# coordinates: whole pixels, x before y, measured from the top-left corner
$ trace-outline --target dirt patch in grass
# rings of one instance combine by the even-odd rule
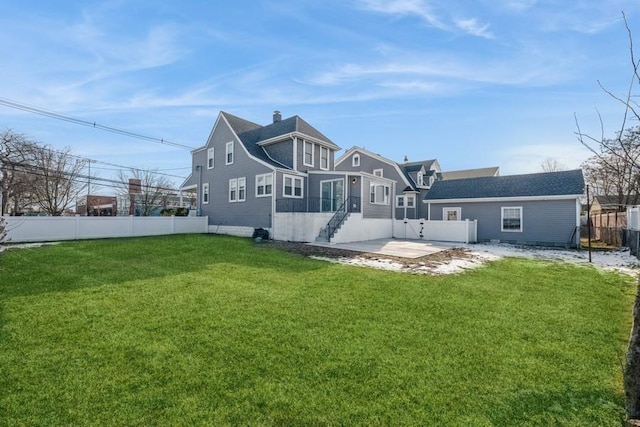
[[[275,247],[279,249],[309,257],[316,257],[332,259],[360,259],[376,261],[389,262],[401,265],[403,270],[409,271],[414,270],[419,270],[423,272],[426,269],[443,265],[456,260],[470,260],[476,257],[468,249],[460,248],[452,248],[428,255],[416,258],[408,258],[374,253],[340,249],[330,247],[310,245],[304,243],[273,241],[262,243],[266,246]]]

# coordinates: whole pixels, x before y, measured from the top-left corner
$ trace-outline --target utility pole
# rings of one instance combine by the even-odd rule
[[[588,239],[588,253],[589,263],[593,262],[592,261],[591,240],[591,227],[590,206],[589,189],[589,185],[586,186],[587,204],[587,225],[588,231],[587,229]]]

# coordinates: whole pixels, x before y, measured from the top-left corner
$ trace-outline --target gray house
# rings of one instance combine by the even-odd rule
[[[276,240],[345,242],[393,237],[456,241],[495,240],[514,242],[564,245],[571,239],[579,218],[579,202],[583,185],[581,171],[499,177],[497,168],[474,169],[463,171],[443,172],[435,159],[416,162],[397,163],[359,147],[352,147],[335,161],[335,153],[340,147],[297,115],[284,120],[276,110],[271,123],[260,125],[220,111],[205,145],[192,152],[192,172],[181,188],[196,193],[198,215],[208,216],[209,232],[251,236],[256,228],[265,228]]]
[[[506,176],[497,176],[452,180],[436,181],[422,202],[427,206],[429,220],[455,221],[465,219],[477,220],[477,241],[497,241],[510,243],[576,247],[579,243],[579,232],[581,207],[580,200],[584,192],[584,181],[581,169],[568,171]]]

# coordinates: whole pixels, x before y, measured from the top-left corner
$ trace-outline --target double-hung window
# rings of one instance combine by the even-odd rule
[[[246,200],[246,177],[240,178],[229,179],[229,202],[241,202]]]
[[[283,182],[283,196],[286,197],[302,198],[303,196],[302,186],[303,180],[299,177],[284,175]]]
[[[461,219],[461,208],[459,207],[444,207],[443,210],[443,220],[446,221],[460,221]]]
[[[228,165],[233,164],[234,158],[234,145],[233,141],[226,143],[226,154],[225,163]]]
[[[214,148],[209,148],[207,151],[207,168],[209,169],[213,169],[214,167]]]
[[[266,174],[258,175],[256,177],[256,197],[261,197],[268,196],[272,195],[273,181],[273,175],[270,173]]]
[[[374,169],[372,174],[378,177],[383,177],[383,169]]]
[[[371,182],[370,185],[370,204],[379,204],[388,205],[389,203],[390,189],[389,185],[376,183]]]
[[[313,166],[314,164],[314,159],[313,152],[314,144],[311,142],[305,140],[303,143],[303,148],[304,146],[303,153],[303,161],[304,165],[309,166]]]
[[[354,154],[352,158],[352,167],[359,167],[360,165],[360,155],[358,154]]]
[[[403,208],[405,205],[404,200],[405,202],[405,199],[403,195],[398,195],[396,198],[396,207],[401,208]]]
[[[502,213],[501,217],[501,231],[506,232],[522,232],[523,228],[522,220],[523,218],[522,211],[522,207],[502,207],[501,209]]]
[[[328,170],[329,168],[329,149],[326,147],[320,147],[320,169],[324,170]]]
[[[204,183],[202,186],[202,203],[204,204],[208,204],[209,202],[209,183]]]

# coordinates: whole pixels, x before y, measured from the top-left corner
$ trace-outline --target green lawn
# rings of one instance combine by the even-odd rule
[[[394,273],[311,260],[244,239],[211,235],[163,237],[75,242],[32,249],[17,249],[0,254],[0,425],[352,425],[521,426],[532,425],[619,426],[624,416],[621,367],[629,332],[634,280],[618,275],[566,264],[507,259],[461,275],[438,277]]]

